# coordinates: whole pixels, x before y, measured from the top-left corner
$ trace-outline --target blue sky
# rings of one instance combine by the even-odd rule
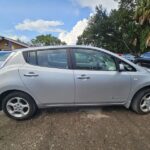
[[[83,31],[86,27],[89,16],[94,13],[94,9],[96,5],[101,4],[109,11],[114,8],[117,8],[117,4],[112,0],[0,0],[0,35],[6,36],[15,39],[19,38],[26,42],[38,35],[43,34],[51,34],[70,44],[75,44],[77,38]]]

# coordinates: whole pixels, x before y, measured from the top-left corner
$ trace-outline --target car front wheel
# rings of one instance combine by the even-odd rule
[[[150,112],[150,89],[146,89],[144,90],[143,90],[137,93],[133,100],[132,105],[132,109],[136,112],[140,114],[146,114]]]
[[[7,116],[16,120],[23,120],[28,119],[34,115],[37,109],[36,105],[34,101],[28,94],[21,92],[14,92],[9,94],[4,98],[4,99],[2,103],[2,108],[4,112],[5,112]]]

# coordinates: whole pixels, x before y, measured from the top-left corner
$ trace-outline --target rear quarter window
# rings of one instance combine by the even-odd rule
[[[25,61],[29,64],[33,65],[37,65],[36,52],[34,51],[30,51],[32,52],[24,52],[23,54]]]

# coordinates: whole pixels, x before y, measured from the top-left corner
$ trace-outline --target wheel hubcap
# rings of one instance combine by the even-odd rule
[[[149,112],[150,110],[150,93],[148,94],[147,94],[143,97],[141,101],[140,108],[143,112]]]
[[[9,114],[14,117],[19,118],[21,118],[25,116],[29,113],[30,107],[28,102],[26,102],[28,101],[24,99],[19,97],[15,97],[9,100],[8,101],[6,105],[6,108]]]

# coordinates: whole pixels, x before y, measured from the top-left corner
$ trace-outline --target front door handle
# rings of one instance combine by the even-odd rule
[[[83,74],[83,75],[78,76],[77,79],[82,79],[80,80],[86,79],[90,79],[90,77],[86,75]]]
[[[26,77],[38,77],[40,75],[33,73],[35,72],[30,72],[26,74],[23,75]]]

